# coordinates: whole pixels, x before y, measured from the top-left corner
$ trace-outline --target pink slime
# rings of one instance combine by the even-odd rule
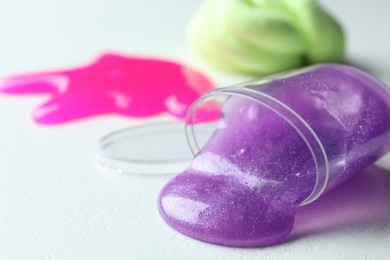
[[[51,99],[37,108],[33,113],[33,117],[36,122],[42,124],[55,124],[101,114],[110,114],[114,113],[131,117],[143,117],[155,115],[162,112],[167,112],[178,118],[184,118],[188,108],[198,97],[212,89],[213,85],[205,76],[193,69],[176,63],[153,59],[120,56],[115,54],[105,54],[88,66],[73,69],[21,75],[7,78],[0,83],[0,91],[5,94],[51,94]]]

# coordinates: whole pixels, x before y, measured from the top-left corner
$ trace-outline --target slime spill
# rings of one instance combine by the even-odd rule
[[[295,129],[285,120],[270,109],[253,100],[239,96],[230,96],[223,104],[221,117],[217,128],[210,139],[197,155],[188,169],[171,180],[163,189],[160,194],[158,205],[161,216],[171,227],[191,237],[208,242],[223,245],[245,247],[263,246],[280,242],[286,239],[291,232],[297,211],[303,201],[311,194],[317,177],[314,160],[307,145]],[[390,150],[390,93],[378,82],[357,70],[338,65],[323,65],[260,85],[254,84],[248,88],[258,90],[284,102],[308,122],[324,146],[329,162],[329,180],[326,190],[330,190],[366,167]]]
[[[224,106],[223,117],[225,128],[217,129],[212,138],[193,161],[191,167],[171,181],[162,191],[160,201],[160,211],[163,217],[172,227],[185,234],[205,241],[224,245],[245,246],[264,245],[277,242],[284,238],[291,232],[297,208],[304,199],[311,193],[315,180],[315,167],[308,148],[302,139],[290,125],[279,117],[263,108],[255,102],[232,97]],[[230,113],[237,109],[238,113]]]
[[[176,117],[183,118],[189,106],[201,95],[212,89],[212,84],[205,76],[193,69],[176,63],[153,59],[120,56],[115,54],[105,54],[88,66],[73,69],[22,75],[7,78],[0,83],[0,91],[5,94],[51,94],[51,99],[34,110],[33,117],[36,122],[42,124],[55,124],[96,115],[114,113],[131,117],[145,117],[155,115],[162,112],[167,112]]]

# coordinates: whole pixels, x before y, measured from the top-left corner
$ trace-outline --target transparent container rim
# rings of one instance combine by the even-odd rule
[[[329,179],[329,164],[327,155],[323,146],[319,138],[315,132],[301,116],[287,105],[271,96],[260,91],[245,87],[227,87],[216,89],[204,95],[196,100],[190,107],[187,112],[185,120],[185,131],[187,142],[193,154],[196,155],[200,150],[199,144],[198,144],[194,127],[194,115],[201,104],[208,99],[218,95],[237,96],[250,99],[257,102],[271,110],[287,122],[294,128],[304,141],[312,154],[316,170],[316,181],[311,194],[300,204],[303,206],[315,201],[326,189]]]

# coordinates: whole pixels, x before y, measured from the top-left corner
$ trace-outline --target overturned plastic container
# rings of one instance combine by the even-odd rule
[[[362,71],[345,65],[323,64],[281,74],[242,84],[238,86],[218,89],[210,92],[199,99],[190,107],[186,119],[186,132],[188,143],[195,157],[188,169],[177,176],[166,185],[160,194],[159,203],[160,214],[171,227],[193,238],[221,245],[249,247],[276,243],[290,234],[297,206],[311,203],[327,191],[340,184],[373,163],[390,150],[390,91],[383,83]],[[208,129],[207,135],[203,129]]]
[[[311,194],[302,203],[307,204],[312,202],[322,194],[374,162],[390,150],[390,90],[386,85],[366,73],[355,68],[344,65],[328,64],[330,65],[318,65],[242,84],[238,86],[218,89],[210,92],[199,99],[191,106],[187,114],[186,123],[187,140],[193,153],[197,154],[206,146],[208,151],[215,149],[216,144],[211,145],[209,141],[224,132],[223,143],[232,149],[231,143],[238,143],[229,139],[250,139],[252,149],[256,149],[256,140],[268,138],[270,134],[277,135],[278,128],[290,126],[287,130],[283,129],[284,138],[275,139],[273,145],[281,146],[285,149],[294,144],[297,137],[303,141],[310,153],[310,157],[306,157],[306,161],[313,161],[316,178]],[[229,151],[234,154],[242,153],[245,144],[232,145],[238,151]],[[263,128],[272,130],[265,137],[261,132]],[[198,128],[202,130],[202,136],[197,136]],[[205,135],[204,129],[209,129],[209,135]],[[244,138],[238,136],[248,134]]]

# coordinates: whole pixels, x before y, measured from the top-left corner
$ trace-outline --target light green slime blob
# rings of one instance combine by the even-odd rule
[[[294,68],[313,63],[330,62],[342,62],[344,55],[344,34],[338,23],[317,4],[316,0],[208,0],[195,15],[190,23],[189,34],[191,43],[196,51],[203,57],[206,62],[215,67],[230,71],[259,75],[266,75]]]

